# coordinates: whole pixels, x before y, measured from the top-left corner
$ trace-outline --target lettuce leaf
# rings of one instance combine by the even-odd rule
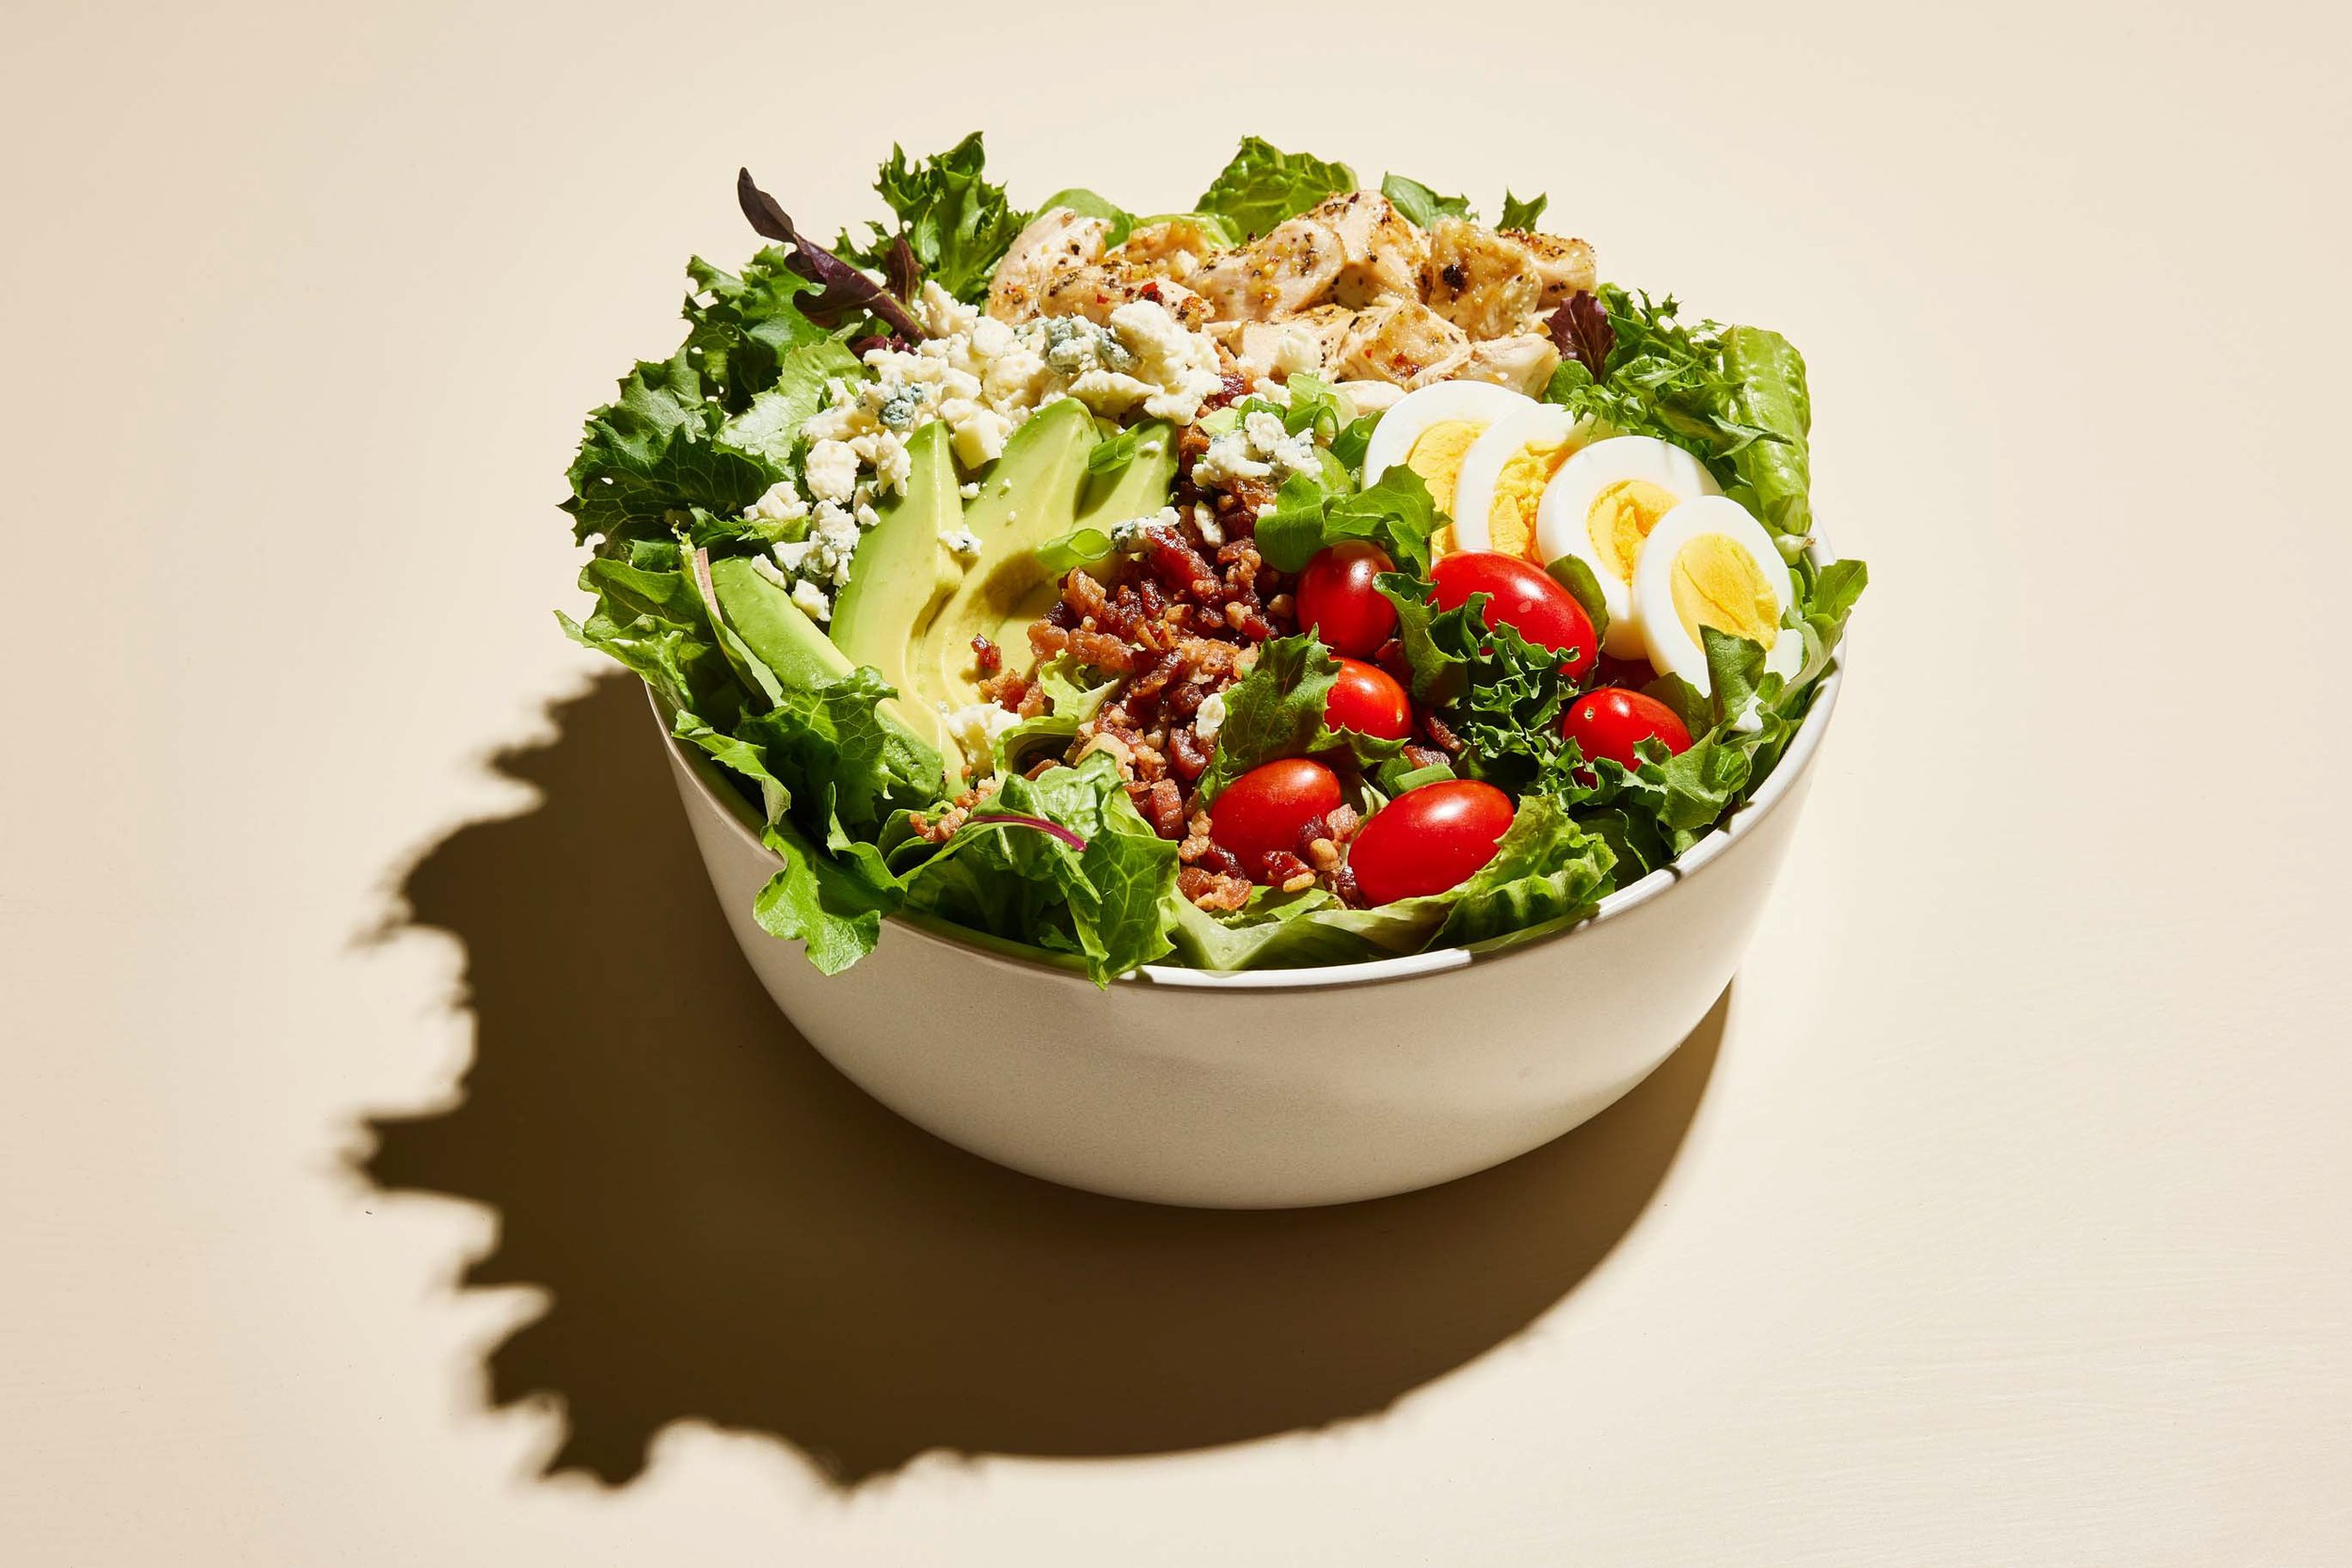
[[[1548,196],[1541,193],[1524,202],[1506,190],[1498,228],[1504,230],[1525,231],[1534,230],[1548,206]]]
[[[1337,192],[1355,189],[1357,177],[1345,164],[1324,161],[1307,153],[1286,154],[1260,137],[1244,137],[1237,153],[1194,205],[1199,211],[1230,219],[1245,239],[1255,238]]]
[[[739,170],[738,198],[741,212],[756,232],[791,248],[783,264],[816,286],[796,300],[797,309],[812,322],[828,328],[854,329],[870,318],[890,332],[912,340],[926,336],[920,324],[908,312],[905,303],[856,266],[822,247],[803,233],[778,202],[756,184],[746,167]]]
[[[1136,216],[1089,189],[1074,187],[1058,191],[1041,203],[1037,210],[1040,214],[1058,208],[1068,210],[1081,216],[1103,220],[1109,226],[1105,240],[1106,245],[1116,245],[1123,242],[1137,225]]]
[[[1292,475],[1278,493],[1274,511],[1259,520],[1254,537],[1263,559],[1281,571],[1297,572],[1320,549],[1344,539],[1368,539],[1379,545],[1400,569],[1418,576],[1429,566],[1429,539],[1445,522],[1421,476],[1401,463],[1387,469],[1374,485],[1357,492],[1337,492],[1310,474]]]
[[[615,542],[667,536],[671,513],[698,507],[721,515],[741,512],[785,474],[782,466],[720,439],[723,407],[705,399],[700,373],[683,348],[667,362],[642,362],[620,385],[618,398],[591,416],[567,478],[572,491],[563,507],[573,515],[575,537],[583,542],[599,533]]]
[[[1391,172],[1383,178],[1381,191],[1403,215],[1418,227],[1427,230],[1442,217],[1453,217],[1476,221],[1468,198],[1441,196],[1422,182]]]
[[[761,459],[772,467],[783,468],[798,438],[801,426],[822,406],[828,383],[834,378],[854,378],[864,373],[856,357],[835,339],[824,338],[815,342],[797,345],[783,354],[771,385],[754,394],[745,407],[720,426],[716,434],[721,444]]]
[[[887,235],[879,224],[868,224],[868,238],[862,245],[844,231],[836,248],[846,261],[889,275],[893,240],[903,240],[919,270],[909,285],[926,277],[966,304],[985,299],[990,276],[1022,229],[1028,215],[1010,208],[1004,188],[984,179],[985,153],[981,133],[975,132],[948,150],[913,165],[898,144],[880,169],[875,187],[898,221]],[[1047,205],[1072,205],[1067,198],[1092,194],[1065,192]]]
[[[691,327],[684,346],[690,359],[699,366],[706,391],[732,414],[743,410],[755,395],[776,383],[783,356],[796,348],[831,341],[829,334],[803,314],[794,301],[815,286],[787,268],[788,251],[771,245],[758,252],[739,277],[695,257],[687,267],[693,286],[682,311]]]
[[[787,819],[770,823],[763,836],[767,847],[785,862],[755,898],[754,913],[763,929],[779,938],[803,941],[808,960],[823,974],[838,974],[869,953],[878,940],[882,916],[898,910],[903,898],[896,882],[875,879],[866,859],[838,860],[813,847]]]
[[[1405,955],[1435,947],[1487,942],[1535,927],[1551,928],[1586,917],[1611,888],[1615,857],[1605,836],[1577,822],[1556,802],[1539,796],[1521,801],[1493,860],[1460,887],[1443,894],[1406,899],[1370,910],[1349,910],[1319,888],[1293,895],[1262,893],[1240,911],[1220,917],[1176,899],[1169,912],[1171,940],[1184,958],[1200,968],[1224,970],[1305,967]]]
[[[1013,774],[939,849],[906,872],[906,905],[985,932],[1077,956],[1099,985],[1168,952],[1166,926],[1178,867],[1178,846],[1158,836],[1131,803],[1111,756],[1098,751],[1074,767],[1051,768],[1034,780]],[[1001,819],[1041,817],[1071,830],[1085,843],[1079,849],[1058,836]]]
[[[1307,754],[1324,734],[1323,710],[1340,670],[1330,651],[1310,633],[1263,642],[1251,672],[1225,690],[1225,714],[1212,758],[1198,785],[1200,800],[1206,803],[1235,778],[1268,760]]]
[[[1604,375],[1597,375],[1579,357],[1564,357],[1546,391],[1547,400],[1608,423],[1623,433],[1650,435],[1681,446],[1707,461],[1728,491],[1740,479],[1732,459],[1754,442],[1782,438],[1756,422],[1740,381],[1724,364],[1723,330],[1712,324],[1686,326],[1671,295],[1661,302],[1605,282],[1595,291],[1612,335]]]
[[[1754,326],[1725,327],[1721,338],[1723,364],[1735,388],[1733,404],[1737,420],[1770,436],[1739,448],[1729,459],[1740,483],[1725,488],[1773,532],[1797,540],[1810,535],[1812,523],[1809,502],[1809,452],[1810,404],[1804,360],[1782,335]]]

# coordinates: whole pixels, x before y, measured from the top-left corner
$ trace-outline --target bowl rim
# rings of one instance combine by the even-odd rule
[[[1843,684],[1852,638],[1851,623],[1833,652],[1805,716],[1769,776],[1746,802],[1667,865],[1606,896],[1585,919],[1534,938],[1502,939],[1506,944],[1485,952],[1474,946],[1446,948],[1354,963],[1304,968],[1216,972],[1177,965],[1148,964],[1112,980],[1112,986],[1143,986],[1201,991],[1295,991],[1393,983],[1533,956],[1639,908],[1706,869],[1765,819],[1790,792],[1819,752]],[[766,862],[783,863],[763,840],[748,802],[719,777],[716,761],[671,735],[658,694],[647,686],[648,708],[663,741],[703,799],[728,825],[739,841]],[[900,911],[883,918],[914,940],[953,949],[970,958],[1097,990],[1084,972],[991,944],[1000,941],[942,920]],[[1833,560],[1817,531],[1807,553],[1818,566]]]

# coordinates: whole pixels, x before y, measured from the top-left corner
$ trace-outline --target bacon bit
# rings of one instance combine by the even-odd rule
[[[1251,882],[1230,873],[1210,871],[1192,864],[1181,867],[1178,876],[1178,890],[1199,908],[1212,911],[1237,910],[1246,904],[1252,891]]]
[[[1263,858],[1265,883],[1285,892],[1296,892],[1314,885],[1316,878],[1315,870],[1297,855],[1284,849],[1266,853]]]
[[[1002,654],[996,645],[985,635],[976,635],[971,640],[971,646],[974,652],[976,666],[983,674],[993,674],[998,672],[1002,665]]]

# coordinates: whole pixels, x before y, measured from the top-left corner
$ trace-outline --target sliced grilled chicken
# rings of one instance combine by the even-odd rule
[[[1269,377],[1284,378],[1295,373],[1319,374],[1326,354],[1322,336],[1300,317],[1281,322],[1234,322],[1215,324],[1208,332],[1231,358],[1233,370],[1251,382]]]
[[[1323,362],[1327,367],[1335,364],[1340,355],[1339,345],[1358,313],[1354,309],[1336,304],[1327,304],[1306,310],[1292,318],[1292,324],[1311,331],[1317,339]]]
[[[1139,267],[1180,282],[1186,281],[1206,262],[1225,247],[1220,237],[1193,220],[1178,217],[1135,230],[1105,260],[1115,263]]]
[[[1056,273],[1035,300],[1035,313],[1046,316],[1080,316],[1105,325],[1112,311],[1121,305],[1141,299],[1164,305],[1185,327],[1198,328],[1212,317],[1208,302],[1182,283],[1139,267],[1098,263]]]
[[[1339,237],[1343,261],[1334,287],[1334,298],[1343,305],[1360,308],[1394,294],[1424,299],[1428,290],[1429,245],[1426,236],[1378,192],[1360,190],[1330,197],[1305,215],[1327,226]]]
[[[1431,230],[1431,307],[1477,341],[1519,332],[1538,312],[1543,286],[1536,274],[1535,258],[1530,247],[1518,241],[1457,218],[1441,218]]]
[[[1347,397],[1359,415],[1385,412],[1405,395],[1405,388],[1385,381],[1363,379],[1353,379],[1336,383],[1336,388]]]
[[[1538,309],[1547,312],[1555,309],[1576,293],[1592,291],[1597,278],[1593,247],[1582,240],[1519,231],[1505,230],[1504,237],[1520,243],[1533,257],[1533,270],[1543,286]]]
[[[1545,333],[1523,333],[1470,343],[1429,367],[1410,383],[1413,388],[1441,381],[1469,380],[1494,382],[1534,397],[1541,397],[1559,363],[1561,352]]]
[[[1221,254],[1194,272],[1187,283],[1210,302],[1217,320],[1269,321],[1291,317],[1323,302],[1328,295],[1344,261],[1341,240],[1325,225],[1304,217],[1288,220],[1249,245]]]
[[[992,277],[986,313],[998,320],[1016,323],[1039,314],[1041,296],[1059,275],[1097,263],[1104,255],[1109,226],[1104,220],[1081,216],[1069,209],[1057,207],[1038,215],[1018,235]]]
[[[1358,313],[1341,338],[1333,367],[1341,377],[1382,380],[1406,387],[1429,368],[1466,348],[1469,342],[1462,331],[1414,298],[1392,297]]]

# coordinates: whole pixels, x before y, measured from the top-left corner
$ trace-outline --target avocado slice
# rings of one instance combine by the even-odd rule
[[[944,532],[962,526],[962,512],[946,424],[937,421],[918,427],[907,440],[912,471],[902,493],[886,506],[857,546],[850,581],[836,596],[831,626],[832,642],[854,664],[874,667],[901,695],[901,706],[910,723],[948,759],[958,754],[926,683],[918,679],[911,656],[917,633],[964,578],[964,564],[944,543]]]
[[[741,644],[731,655],[748,654],[759,668],[751,673],[758,685],[767,689],[771,681],[785,690],[805,690],[848,676],[857,666],[791,598],[787,591],[755,570],[748,558],[731,558],[708,563],[708,575],[720,634]],[[886,698],[876,708],[882,721],[925,752],[935,752],[932,722],[917,722],[911,712],[917,705]],[[951,748],[941,755],[951,763],[960,754]]]
[[[1114,524],[1156,513],[1168,505],[1177,467],[1174,427],[1166,421],[1154,420],[1135,426],[1137,446],[1131,463],[1108,474],[1089,476],[1083,491],[1074,527],[1096,528],[1107,533]]]
[[[737,557],[711,562],[707,571],[719,620],[786,689],[807,689],[850,674],[855,665],[790,598],[788,592],[755,570],[749,558]]]
[[[975,499],[964,509],[963,527],[980,540],[981,555],[915,637],[909,663],[910,691],[957,708],[980,701],[972,640],[982,635],[1021,660],[1026,657],[1026,626],[1053,602],[1054,579],[1036,557],[1037,548],[1073,530],[1086,480],[1085,461],[1099,436],[1092,414],[1073,400],[1063,400],[1033,413],[1012,435]]]

